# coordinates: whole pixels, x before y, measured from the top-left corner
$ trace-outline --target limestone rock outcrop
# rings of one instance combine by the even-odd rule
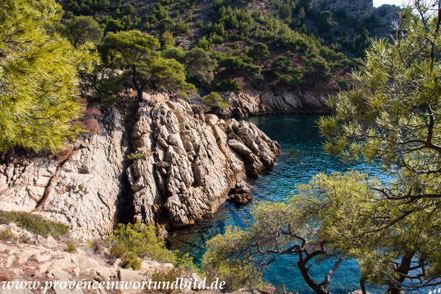
[[[196,107],[181,101],[173,102],[161,100],[163,102],[150,103],[138,108],[137,121],[132,132],[132,142],[134,142],[134,153],[136,158],[129,168],[131,186],[133,191],[134,215],[137,221],[164,223],[167,219],[175,227],[188,225],[214,213],[225,200],[237,181],[246,175],[255,177],[272,167],[279,152],[279,145],[269,138],[254,125],[245,121],[237,121],[233,119],[225,121],[214,115],[205,115]]]
[[[88,238],[109,233],[113,230],[119,199],[119,195],[122,189],[121,178],[123,172],[124,152],[128,145],[123,124],[123,118],[119,110],[114,108],[109,111],[98,114],[100,129],[96,134],[85,136],[75,145],[56,155],[17,155],[0,165],[0,206],[2,210],[32,212],[51,220],[69,224],[72,228],[74,236]]]
[[[71,226],[73,236],[88,239],[110,233],[117,222],[122,220],[131,221],[153,222],[164,228],[189,225],[214,213],[227,198],[230,191],[245,176],[255,177],[273,166],[280,151],[278,144],[270,139],[254,125],[245,121],[223,120],[214,115],[205,115],[199,107],[180,100],[170,101],[167,95],[155,94],[145,96],[145,103],[131,102],[134,107],[107,107],[100,112],[96,110],[92,116],[96,126],[94,133],[84,135],[76,144],[57,155],[42,155],[16,154],[0,159],[0,209],[31,212]]]
[[[231,191],[230,198],[231,199],[238,205],[242,205],[247,204],[252,201],[252,193],[250,188],[248,184],[244,181],[238,181],[235,186]]]
[[[245,91],[237,94],[230,92],[222,93],[223,98],[229,103],[229,107],[224,110],[219,110],[219,115],[223,117],[245,117],[255,115],[282,113],[325,113],[331,110],[325,105],[325,98],[323,93],[303,92],[292,92],[294,91],[276,93],[272,91]]]

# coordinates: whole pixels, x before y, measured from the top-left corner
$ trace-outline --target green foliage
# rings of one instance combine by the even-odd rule
[[[13,240],[16,238],[10,229],[3,229],[1,230],[0,231],[0,241],[8,241]]]
[[[170,270],[164,271],[158,271],[154,272],[151,278],[154,281],[159,281],[165,285],[170,285],[174,282],[179,278],[182,277],[182,271],[178,269],[175,268]],[[174,289],[161,289],[161,293],[169,294],[173,293]],[[168,287],[163,287],[166,288]]]
[[[329,105],[337,111],[334,116],[323,118],[319,124],[321,132],[327,139],[325,147],[328,152],[337,154],[346,160],[364,160],[377,163],[394,176],[390,184],[384,187],[379,183],[372,183],[369,190],[361,190],[362,208],[351,218],[352,226],[370,233],[342,232],[342,237],[346,237],[346,241],[338,244],[339,248],[352,243],[351,238],[359,237],[358,254],[364,279],[371,283],[389,285],[389,292],[394,293],[424,285],[432,279],[441,276],[437,252],[440,250],[439,235],[440,218],[439,207],[441,185],[440,136],[441,125],[439,121],[441,100],[440,61],[434,52],[441,46],[439,35],[439,23],[420,1],[415,9],[421,13],[418,17],[410,8],[403,12],[398,31],[406,32],[391,43],[382,40],[374,42],[359,70],[353,74],[353,86],[332,99]],[[349,189],[349,185],[360,186],[365,179],[357,179],[351,183],[340,182],[340,189]],[[420,273],[417,285],[409,285],[410,279],[414,280],[416,271]],[[351,197],[359,188],[353,191],[341,193]],[[418,264],[410,269],[413,262],[418,260]],[[369,252],[361,252],[365,247]]]
[[[95,90],[93,96],[95,98],[102,102],[115,102],[124,89],[124,76],[115,72],[102,67],[99,67],[96,71],[91,74],[88,86],[88,88],[92,88]],[[100,75],[101,79],[97,79]]]
[[[339,256],[339,252],[326,247],[327,241],[322,241],[316,234],[317,228],[320,224],[320,219],[315,216],[314,211],[305,209],[305,205],[301,206],[297,203],[288,201],[287,203],[273,202],[260,202],[253,206],[251,213],[254,221],[244,229],[228,227],[223,235],[218,235],[207,243],[208,248],[203,257],[202,264],[207,276],[216,275],[220,276],[227,281],[228,291],[244,287],[256,287],[261,281],[262,273],[266,266],[275,261],[277,257],[285,254],[297,259],[293,261],[293,266],[297,266],[308,283],[318,293],[326,293],[330,280],[320,283],[315,281],[309,274],[310,268],[316,263],[320,263],[329,258],[337,258],[334,267],[338,268],[343,259]]]
[[[161,35],[160,42],[162,47],[170,46],[174,46],[175,45],[175,41],[174,37],[172,33],[168,31],[167,31],[162,34]]]
[[[115,257],[118,258],[120,258],[124,256],[127,252],[127,251],[123,244],[115,242],[110,248],[110,254]]]
[[[14,146],[31,148],[37,151],[44,150],[57,151],[61,149],[66,141],[74,139],[80,131],[80,127],[72,122],[79,117],[81,108],[76,99],[78,92],[78,69],[88,69],[88,55],[79,50],[75,50],[67,40],[61,37],[51,29],[58,23],[60,17],[59,8],[53,0],[40,0],[36,1],[24,0],[4,0],[0,4],[0,82],[0,153]]]
[[[159,41],[151,35],[135,30],[107,34],[101,48],[103,59],[107,64],[115,69],[122,69],[127,76],[127,80],[138,93],[138,99],[142,101],[142,92],[147,89],[156,89],[182,91],[183,96],[185,90],[194,91],[195,89],[193,85],[186,82],[185,78],[184,66],[174,59],[168,59],[161,57],[156,49],[159,48]]]
[[[28,213],[22,212],[16,212],[12,211],[8,212],[0,210],[0,224],[16,223],[17,226],[39,235],[46,237],[50,235],[55,238],[65,235],[69,232],[69,227],[63,224],[58,223],[47,220],[39,216]]]
[[[169,59],[174,59],[179,62],[181,63],[185,63],[186,56],[187,52],[182,47],[166,46],[162,51],[161,53],[162,57]]]
[[[316,293],[326,293],[331,279],[326,278],[320,283],[314,281],[309,274],[310,265],[304,260],[320,262],[329,257],[336,257],[335,269],[344,258],[358,258],[361,270],[361,282],[387,286],[389,293],[398,293],[430,285],[431,280],[441,278],[440,237],[441,213],[439,209],[441,184],[440,135],[441,84],[437,77],[441,76],[439,59],[436,53],[441,44],[439,36],[440,24],[429,11],[421,2],[415,9],[420,12],[420,18],[409,9],[404,12],[398,31],[403,32],[392,44],[383,40],[374,42],[359,70],[353,74],[353,87],[333,98],[329,105],[335,109],[335,114],[321,119],[319,124],[321,132],[327,138],[326,149],[349,160],[364,160],[380,164],[391,176],[390,183],[386,184],[375,178],[355,172],[343,174],[335,173],[330,175],[320,174],[314,177],[309,184],[298,186],[296,194],[289,197],[285,203],[257,203],[251,211],[255,221],[243,229],[230,229],[208,242],[208,249],[203,259],[203,265],[207,272],[216,274],[231,280],[229,284],[233,289],[254,284],[265,266],[284,254],[297,257],[296,265],[307,282]],[[315,50],[310,52],[312,73],[326,79],[330,69],[327,62],[319,58]],[[290,65],[287,59],[280,57],[274,65],[276,69],[287,70]],[[339,55],[321,50],[322,56],[333,62],[342,62]]]
[[[227,227],[225,233],[222,235],[218,235],[206,243],[207,247],[207,250],[203,257],[202,262],[203,269],[209,279],[210,278],[219,277],[226,282],[226,291],[232,291],[246,286],[249,287],[255,287],[261,283],[262,279],[262,273],[252,265],[253,258],[248,254],[243,254],[241,259],[235,253],[243,253],[242,248],[246,247],[246,242],[250,241],[247,239],[246,232],[242,231],[237,228]]]
[[[155,227],[150,224],[143,224],[137,223],[135,224],[119,224],[114,234],[110,235],[108,239],[109,242],[121,245],[125,250],[126,254],[131,253],[140,258],[148,257],[163,262],[168,262],[173,264],[177,264],[177,258],[174,253],[166,248],[165,241],[163,238],[158,237]],[[117,249],[118,252],[122,253],[122,249]],[[114,244],[111,248],[115,246]]]
[[[144,159],[146,158],[146,154],[140,153],[131,153],[127,155],[127,158],[132,161],[134,161],[140,159]]]
[[[216,108],[215,107],[219,108],[224,109],[228,108],[229,104],[223,100],[223,98],[216,92],[211,92],[211,93],[202,97],[203,102],[208,106],[212,108]]]
[[[73,45],[75,48],[87,42],[91,42],[97,44],[101,42],[103,35],[103,30],[97,22],[90,16],[76,16],[75,18],[69,19],[65,22],[65,27],[63,31],[65,35]]]
[[[127,252],[123,257],[122,255],[121,266],[121,267],[126,268],[131,268],[134,270],[138,270],[142,267],[141,266],[142,261],[137,256],[134,252]]]
[[[164,238],[158,236],[155,227],[151,224],[144,224],[138,223],[132,224],[118,224],[115,232],[106,239],[106,243],[110,246],[110,254],[117,258],[121,258],[122,261],[121,266],[127,268],[139,269],[142,259],[147,257],[162,262],[172,263],[181,271],[195,272],[199,273],[199,271],[193,263],[193,259],[187,254],[178,258],[175,252],[167,249]]]
[[[236,93],[240,92],[242,88],[240,84],[236,81],[234,80],[226,79],[219,82],[214,85],[213,89],[220,92],[228,91],[232,91]]]
[[[267,46],[265,44],[261,43],[256,43],[250,51],[249,49],[248,55],[254,59],[255,60],[266,60],[269,56],[270,53]]]
[[[192,48],[186,55],[185,61],[187,74],[188,78],[193,78],[202,83],[209,84],[214,78],[214,71],[217,67],[217,62],[213,59],[210,56],[207,52],[200,48]]]
[[[228,68],[229,71],[241,71],[249,74],[253,76],[260,76],[261,72],[261,68],[245,61],[242,57],[232,56],[224,56],[220,58],[219,62],[219,66]]]
[[[271,0],[268,8],[271,12],[263,14],[261,10],[252,6],[244,8],[243,4],[250,1],[215,1],[203,8],[200,1],[171,1],[147,2],[142,5],[132,2],[135,10],[126,8],[130,5],[115,0],[103,9],[99,9],[95,4],[82,0],[63,0],[64,6],[69,10],[73,9],[70,5],[76,1],[79,6],[86,6],[88,13],[94,14],[107,32],[115,32],[139,29],[155,36],[160,40],[162,52],[176,45],[188,54],[188,59],[168,53],[160,53],[163,58],[173,58],[185,66],[187,80],[192,82],[208,91],[219,90],[215,84],[209,85],[214,80],[223,80],[227,77],[243,77],[248,85],[262,84],[269,88],[279,86],[291,88],[316,86],[316,81],[337,85],[330,79],[318,77],[312,69],[313,82],[309,83],[310,75],[292,75],[289,71],[271,69],[271,63],[281,56],[290,56],[292,60],[291,68],[303,69],[308,67],[310,61],[316,58],[324,61],[329,67],[329,76],[337,75],[342,79],[342,72],[346,72],[350,68],[348,58],[332,61],[321,54],[323,46],[321,41],[308,33],[305,22],[322,22],[324,26],[333,26],[334,22],[329,12],[320,13],[312,11],[310,3],[297,0]],[[352,50],[366,44],[366,39],[358,40],[344,46],[337,44],[333,48],[337,50]],[[128,77],[126,84],[133,87],[133,78]],[[207,16],[211,20],[204,25],[202,19]],[[154,85],[147,85],[146,88],[163,89]],[[198,36],[197,40],[190,36],[194,31]],[[206,52],[194,51],[195,47],[202,49]],[[216,55],[219,68],[213,60]],[[266,83],[258,82],[262,77]],[[196,58],[196,63],[189,59]],[[154,50],[159,54],[159,48]],[[166,90],[178,91],[173,89]]]

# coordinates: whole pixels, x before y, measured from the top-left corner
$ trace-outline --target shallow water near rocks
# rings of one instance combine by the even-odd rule
[[[388,176],[377,167],[364,164],[346,166],[340,163],[336,158],[324,153],[322,147],[323,140],[319,135],[316,123],[319,116],[295,115],[270,116],[254,117],[247,120],[254,123],[266,133],[270,138],[279,142],[282,151],[273,170],[267,174],[251,182],[253,194],[253,202],[262,200],[273,201],[281,201],[295,191],[295,185],[308,183],[315,174],[322,172],[330,173],[334,171],[343,172],[352,169],[358,170],[387,181]],[[201,257],[205,251],[204,245],[206,241],[220,233],[224,233],[224,227],[232,225],[242,227],[250,220],[250,210],[252,204],[237,208],[233,203],[226,203],[211,219],[203,221],[190,228],[178,231],[170,240],[173,249],[177,249],[182,253],[189,253],[199,265]],[[295,291],[302,294],[314,293],[306,284],[297,269],[293,265],[296,259],[292,257],[279,257],[277,261],[268,267],[264,275],[264,280],[275,285],[285,285],[288,291]],[[329,290],[334,293],[347,293],[360,288],[359,283],[359,270],[356,260],[348,260],[343,263],[333,276]],[[332,267],[332,262],[328,261],[318,265],[314,264],[309,272],[320,281],[324,278],[325,273]],[[367,287],[371,293],[382,293],[381,289]]]

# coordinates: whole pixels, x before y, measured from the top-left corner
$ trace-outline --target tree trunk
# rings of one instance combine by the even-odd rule
[[[137,94],[138,100],[139,102],[143,102],[144,101],[143,98],[143,89],[139,88],[135,89],[137,90]]]
[[[137,74],[137,70],[135,65],[132,65],[132,80],[133,86],[137,92],[138,101],[141,102],[143,102],[143,93],[144,87],[138,83]]]
[[[309,269],[306,265],[305,263],[299,261],[298,263],[297,263],[300,270],[301,274],[305,281],[311,289],[313,289],[315,293],[320,294],[329,294],[329,292],[319,284],[312,279],[312,278],[309,274]]]
[[[401,285],[404,281],[406,277],[405,277],[408,273],[410,269],[411,265],[412,257],[414,256],[414,252],[406,252],[402,258],[400,266],[397,269],[399,276],[397,280],[397,283],[391,283],[387,291],[388,294],[398,294],[402,293]]]
[[[362,292],[362,294],[367,294],[365,284],[365,280],[366,279],[362,278],[360,280],[360,288]]]

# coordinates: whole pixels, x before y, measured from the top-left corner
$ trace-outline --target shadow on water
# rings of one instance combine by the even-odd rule
[[[361,164],[349,167],[342,164],[335,158],[324,153],[322,147],[322,139],[319,135],[316,125],[317,116],[295,115],[279,115],[249,118],[249,120],[257,125],[271,138],[279,142],[281,146],[282,152],[274,168],[269,174],[252,181],[252,189],[254,197],[253,202],[262,200],[281,201],[295,191],[295,185],[308,183],[313,176],[321,172],[330,173],[334,171],[344,172],[350,169],[355,169],[383,179],[387,177],[377,167]],[[252,205],[237,207],[231,203],[226,203],[221,208],[211,219],[202,221],[196,225],[176,232],[170,239],[172,249],[178,250],[182,253],[188,253],[194,258],[196,263],[200,265],[200,259],[205,251],[204,244],[212,237],[224,232],[225,227],[231,225],[243,227],[250,218],[250,209]],[[275,285],[285,284],[288,290],[303,293],[313,293],[303,280],[299,272],[293,265],[296,261],[291,257],[281,257],[264,272],[264,280]],[[335,293],[347,293],[359,288],[359,271],[357,262],[353,259],[344,262],[333,276],[329,290]],[[311,267],[311,276],[322,279],[327,270],[332,266],[331,262],[324,262],[321,266],[317,265]],[[371,293],[382,293],[380,289],[368,288]]]

